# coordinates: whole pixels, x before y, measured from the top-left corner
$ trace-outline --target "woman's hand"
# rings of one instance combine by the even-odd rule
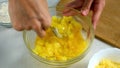
[[[26,30],[31,30],[31,29],[35,30],[37,34],[41,37],[45,35],[45,30],[50,26],[51,20],[50,13],[49,15],[47,1],[45,0],[9,0],[9,12],[13,27],[17,30],[19,31]]]
[[[96,26],[96,25],[100,17],[102,11],[105,5],[105,0],[76,0],[72,2],[67,5],[67,7],[71,7],[81,11],[81,14],[85,16],[90,12],[91,9],[93,12],[92,18],[92,22],[95,30]],[[63,12],[63,14],[67,16],[74,15],[74,13],[70,10],[72,9],[65,9]]]

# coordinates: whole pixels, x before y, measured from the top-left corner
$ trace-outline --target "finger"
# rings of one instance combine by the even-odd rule
[[[79,2],[77,1],[79,0],[75,1],[74,1],[68,4],[66,8],[64,9],[63,14],[63,15],[68,16],[72,16],[76,14],[73,10],[72,8],[79,10],[81,9],[82,1],[82,0]]]
[[[34,12],[33,7],[32,9],[30,5],[33,3],[30,2],[31,0],[26,1],[22,0],[19,1],[21,2],[17,3],[21,6],[19,8],[21,12],[18,14],[20,14],[22,15],[18,18],[21,19],[22,28],[23,27],[25,28],[23,29],[30,30],[32,29],[31,23],[31,20],[29,20],[33,17],[36,17],[36,13]]]
[[[105,1],[101,0],[97,0],[99,1],[95,1],[93,7],[93,13],[92,20],[94,27],[95,30],[96,28],[96,26],[100,17],[100,16],[105,5]]]
[[[78,0],[74,0],[76,1],[71,2],[66,5],[66,7],[73,7],[71,8],[79,7],[80,3],[79,5]]]
[[[42,28],[45,30],[51,25],[51,18],[50,14],[48,10],[48,6],[46,1],[44,0],[39,0],[38,3],[37,2],[34,6],[34,4],[30,6],[34,7],[34,9],[38,18],[38,19],[41,23]],[[42,4],[39,4],[39,2],[42,2]],[[35,6],[37,5],[38,7]]]
[[[32,28],[33,27],[29,26],[24,29],[26,30],[31,30]]]
[[[13,28],[19,31],[24,30],[24,29],[21,23],[21,20],[18,18],[16,18],[20,16],[18,15],[19,13],[20,12],[15,12],[19,9],[13,6],[15,6],[15,2],[10,1],[9,4],[9,11],[10,17],[12,24]],[[17,6],[17,5],[16,4],[16,6]],[[13,9],[13,7],[14,7],[14,8]],[[18,14],[17,15],[17,13],[18,13]]]
[[[92,4],[93,2],[93,0],[84,0],[84,3],[81,10],[82,15],[86,16],[89,12]]]
[[[70,11],[67,13],[63,13],[63,15],[68,16],[73,16],[77,14],[77,13],[71,10],[72,11]]]
[[[65,14],[70,12],[71,10],[71,9],[66,7],[63,11],[62,13]]]
[[[63,12],[65,15],[65,13],[69,13],[71,10],[71,8],[80,9],[82,7],[83,1],[84,0],[76,0],[72,2],[67,4],[66,7]]]
[[[40,21],[36,19],[32,19],[32,21],[30,21],[34,24],[32,24],[32,28],[38,35],[38,36],[42,37],[45,36],[45,32],[42,28]]]
[[[24,30],[24,27],[22,26],[23,25],[18,23],[18,22],[14,22],[14,23],[12,23],[13,28],[18,31],[21,31]],[[13,21],[12,21],[13,22]]]
[[[72,2],[67,4],[64,9],[63,12],[63,13],[67,13],[68,12],[72,10],[69,8],[74,8],[75,6],[75,1]]]
[[[22,24],[20,19],[14,17],[16,16],[12,15],[11,14],[11,19],[13,28],[18,31],[20,31],[24,30],[24,28]]]
[[[26,24],[23,25],[25,30],[31,30],[32,28],[30,25]]]
[[[71,8],[75,8],[80,7],[80,2],[79,4],[78,0],[74,0],[76,1],[73,1],[69,3],[66,5],[64,10],[63,13],[67,13],[71,11]]]
[[[75,8],[82,7],[84,0],[76,0],[72,2],[67,4],[66,6],[69,7]]]
[[[28,2],[24,1],[21,1],[21,4],[24,6],[24,10],[26,10],[25,14],[27,14],[30,20],[31,19],[34,17],[34,19],[37,18],[37,20],[40,19],[39,22],[40,20],[39,24],[42,24],[39,26],[41,26],[43,30],[43,26],[45,30],[50,24],[50,19],[47,17],[50,16],[48,10],[47,6],[46,8],[44,4],[46,2],[42,2],[42,4],[37,3],[38,1],[29,0]],[[35,32],[39,32],[38,33],[40,36],[40,32],[37,31]],[[34,26],[35,30],[37,30],[36,27],[35,28]],[[43,1],[45,0],[41,0],[39,1]],[[41,36],[42,34],[41,32],[41,34]],[[28,5],[28,3],[29,3],[29,4]],[[36,6],[37,6],[37,7],[36,8]],[[47,19],[49,20],[46,20]]]
[[[50,15],[48,14],[41,14],[41,17],[37,19],[41,22],[42,29],[43,28],[45,30],[50,27],[51,23],[51,19],[52,20]]]
[[[78,0],[73,1],[69,3],[65,6],[65,9],[63,11],[64,14],[70,12],[71,10],[70,8],[76,8],[76,7],[79,7],[80,4],[78,4],[78,2],[76,2]],[[77,3],[77,4],[76,3]]]

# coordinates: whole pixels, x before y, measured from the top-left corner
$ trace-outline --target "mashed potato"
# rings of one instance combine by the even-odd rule
[[[120,63],[117,63],[107,59],[104,59],[101,61],[100,62],[96,67],[97,68],[120,68]]]
[[[60,61],[65,61],[72,58],[76,57],[80,55],[86,50],[87,46],[87,40],[86,42],[81,34],[82,27],[80,23],[75,20],[74,18],[70,17],[64,17],[62,18],[54,16],[52,18],[52,23],[51,27],[57,28],[59,32],[63,37],[61,38],[56,37],[51,28],[48,28],[48,30],[46,32],[47,35],[43,38],[41,38],[37,36],[36,38],[35,45],[35,49],[34,47],[33,52],[40,56],[41,57],[49,60]]]

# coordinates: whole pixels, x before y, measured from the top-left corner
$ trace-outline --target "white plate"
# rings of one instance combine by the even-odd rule
[[[108,59],[112,61],[120,63],[120,49],[116,48],[108,48],[103,50],[102,50],[95,54],[94,55],[90,60],[88,66],[88,68],[95,68],[95,66],[99,64],[99,62],[103,59]]]

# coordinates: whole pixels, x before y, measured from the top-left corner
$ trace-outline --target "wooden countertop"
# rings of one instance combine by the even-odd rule
[[[104,10],[102,14],[99,22],[95,33],[97,35],[95,36],[103,40],[104,41],[109,43],[112,44],[112,45],[120,48],[120,0],[106,0],[106,5]]]

